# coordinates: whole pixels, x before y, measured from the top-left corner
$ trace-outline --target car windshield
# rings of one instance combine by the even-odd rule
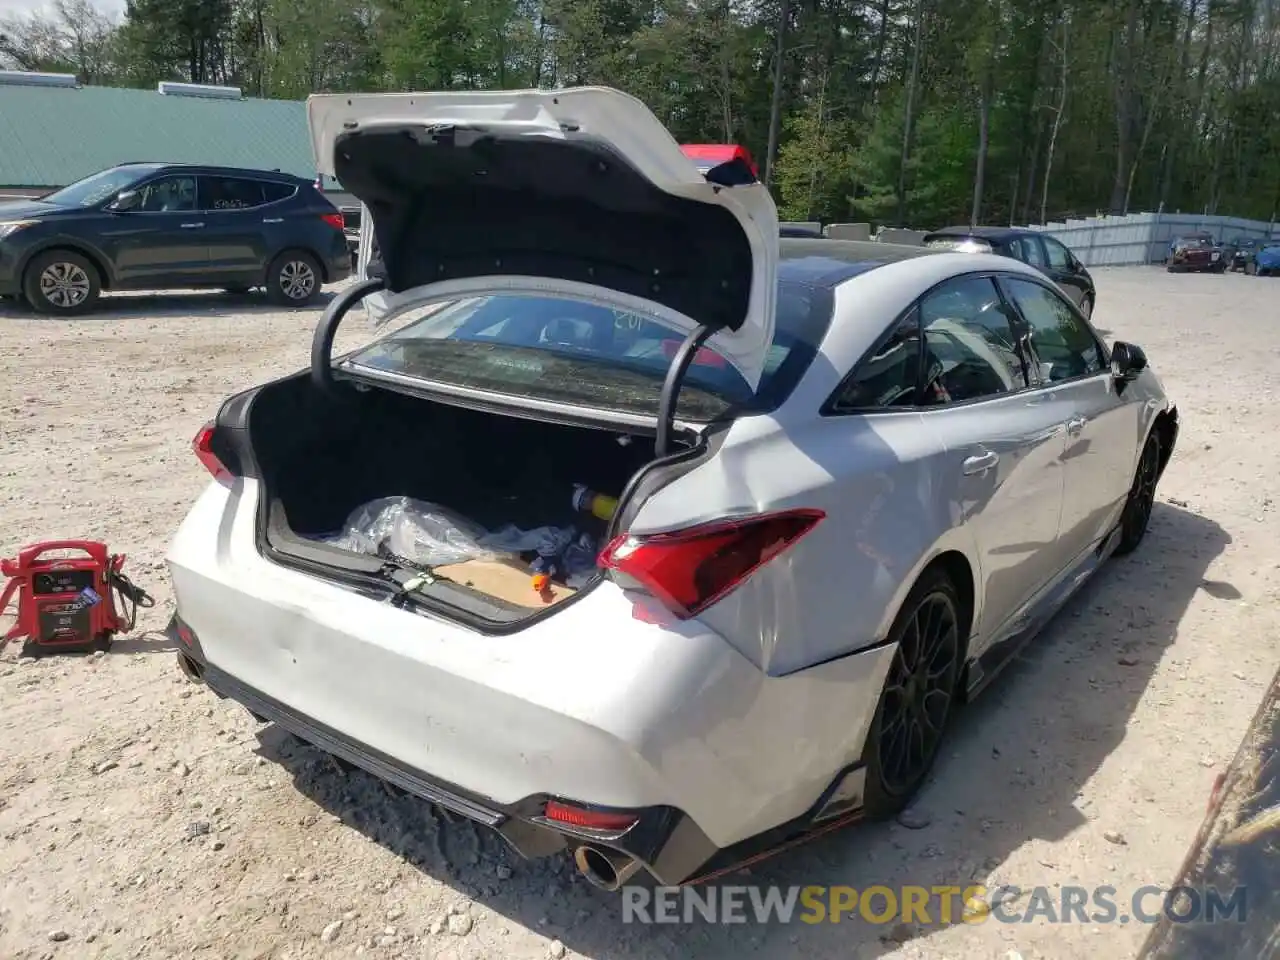
[[[345,358],[338,368],[358,373],[359,368],[407,376],[424,381],[503,393],[509,395],[646,415],[656,413],[662,384],[683,335],[649,318],[571,299],[523,295],[494,295],[451,302]],[[830,323],[833,300],[829,290],[800,283],[781,283],[774,336],[759,387],[754,393],[740,374],[717,353],[705,347],[696,354],[679,393],[677,414],[688,421],[709,422],[733,412],[758,412],[774,408],[786,398],[809,365]]]
[[[992,251],[992,245],[985,240],[973,237],[966,237],[962,236],[952,237],[928,237],[923,245],[929,248],[975,253],[987,253]]]
[[[134,184],[148,172],[149,168],[131,166],[111,168],[89,176],[62,189],[41,198],[42,202],[69,207],[91,207],[114,196],[122,190]]]

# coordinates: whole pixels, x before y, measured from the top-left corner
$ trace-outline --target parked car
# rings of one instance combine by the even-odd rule
[[[341,214],[309,181],[281,173],[236,168],[157,163],[128,163],[101,171],[39,199],[0,205],[0,295],[25,298],[36,311],[65,315],[91,310],[103,290],[215,287],[240,292],[262,285],[273,302],[294,306],[314,301],[323,284],[345,279],[351,271]]]
[[[1170,890],[1184,892],[1184,898],[1172,896],[1142,945],[1137,960],[1201,960],[1208,957],[1267,958],[1276,956],[1277,932],[1280,928],[1280,900],[1273,894],[1280,882],[1280,863],[1275,844],[1276,811],[1280,808],[1280,676],[1275,675],[1229,766],[1217,779],[1203,821]]]
[[[823,236],[822,232],[811,227],[795,224],[786,224],[779,227],[779,236],[785,238],[798,238],[821,239]]]
[[[1238,238],[1231,244],[1230,253],[1226,254],[1228,262],[1228,270],[1232,272],[1239,270],[1245,271],[1247,266],[1252,260],[1258,248],[1264,241],[1254,238]]]
[[[1140,546],[1179,430],[1178,413],[1137,345],[1104,343],[1063,292],[1039,271],[1012,258],[864,242],[779,238],[774,204],[762,184],[710,184],[642,104],[619,91],[585,90],[312,96],[308,108],[316,156],[384,225],[381,272],[332,300],[314,334],[311,368],[230,397],[193,445],[213,479],[180,526],[167,556],[177,602],[170,628],[186,674],[286,730],[425,799],[494,829],[527,857],[569,850],[587,880],[613,890],[643,868],[664,884],[714,876],[742,861],[860,817],[887,817],[904,808],[927,777],[957,702],[974,696],[1108,557]],[[335,360],[329,354],[342,315],[362,301],[374,322],[435,310]]]
[[[1227,261],[1215,239],[1209,233],[1199,233],[1174,238],[1171,242],[1167,266],[1167,272],[1204,271],[1219,273],[1226,271]]]
[[[1019,260],[1036,268],[1054,280],[1072,300],[1086,318],[1090,318],[1096,303],[1096,288],[1089,272],[1074,254],[1058,240],[1039,231],[1010,227],[958,227],[945,228],[926,235],[921,242],[926,248],[971,253],[976,252],[993,253]]]
[[[1280,272],[1280,241],[1263,241],[1254,253],[1252,260],[1245,265],[1245,272],[1252,275],[1265,276],[1274,275]]]

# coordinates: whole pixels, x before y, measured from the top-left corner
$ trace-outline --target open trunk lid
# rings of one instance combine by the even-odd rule
[[[318,166],[361,200],[379,250],[372,258],[361,252],[368,275],[384,277],[385,289],[364,301],[376,321],[433,301],[497,293],[562,296],[647,315],[685,336],[702,326],[716,331],[706,342],[756,388],[773,338],[779,240],[776,209],[769,194],[741,160],[702,173],[652,113],[636,99],[613,89],[589,87],[552,91],[500,91],[310,96],[307,116]]]

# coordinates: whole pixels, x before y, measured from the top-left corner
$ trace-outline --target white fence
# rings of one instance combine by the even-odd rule
[[[1048,233],[1071,249],[1086,266],[1115,266],[1159,263],[1165,260],[1171,240],[1180,235],[1207,232],[1220,242],[1231,242],[1242,238],[1280,239],[1280,224],[1237,218],[1176,213],[1140,213],[1121,216],[1101,216],[1030,226],[1026,228]],[[921,245],[926,231],[881,227],[870,239],[901,244]],[[864,239],[868,224],[829,224],[821,228],[823,234],[833,239]],[[791,225],[819,229],[818,223],[796,223]]]
[[[1161,262],[1167,257],[1170,241],[1177,236],[1206,231],[1220,242],[1231,242],[1241,238],[1271,239],[1279,233],[1276,223],[1227,217],[1177,213],[1140,213],[1123,216],[1101,216],[1028,227],[1049,234],[1067,246],[1088,266],[1120,266]]]

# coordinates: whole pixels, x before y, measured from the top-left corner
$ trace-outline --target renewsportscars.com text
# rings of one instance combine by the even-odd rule
[[[1012,885],[989,888],[979,885],[872,887],[861,889],[849,886],[764,887],[754,886],[656,887],[627,886],[622,889],[623,922],[644,924],[841,923],[948,925],[956,923],[978,924],[993,920],[1004,923],[1152,924],[1166,917],[1177,923],[1244,922],[1247,912],[1247,889],[1239,886],[1225,895],[1214,888],[1177,887],[1170,890],[1148,884],[1123,895],[1113,886],[1020,887]]]

